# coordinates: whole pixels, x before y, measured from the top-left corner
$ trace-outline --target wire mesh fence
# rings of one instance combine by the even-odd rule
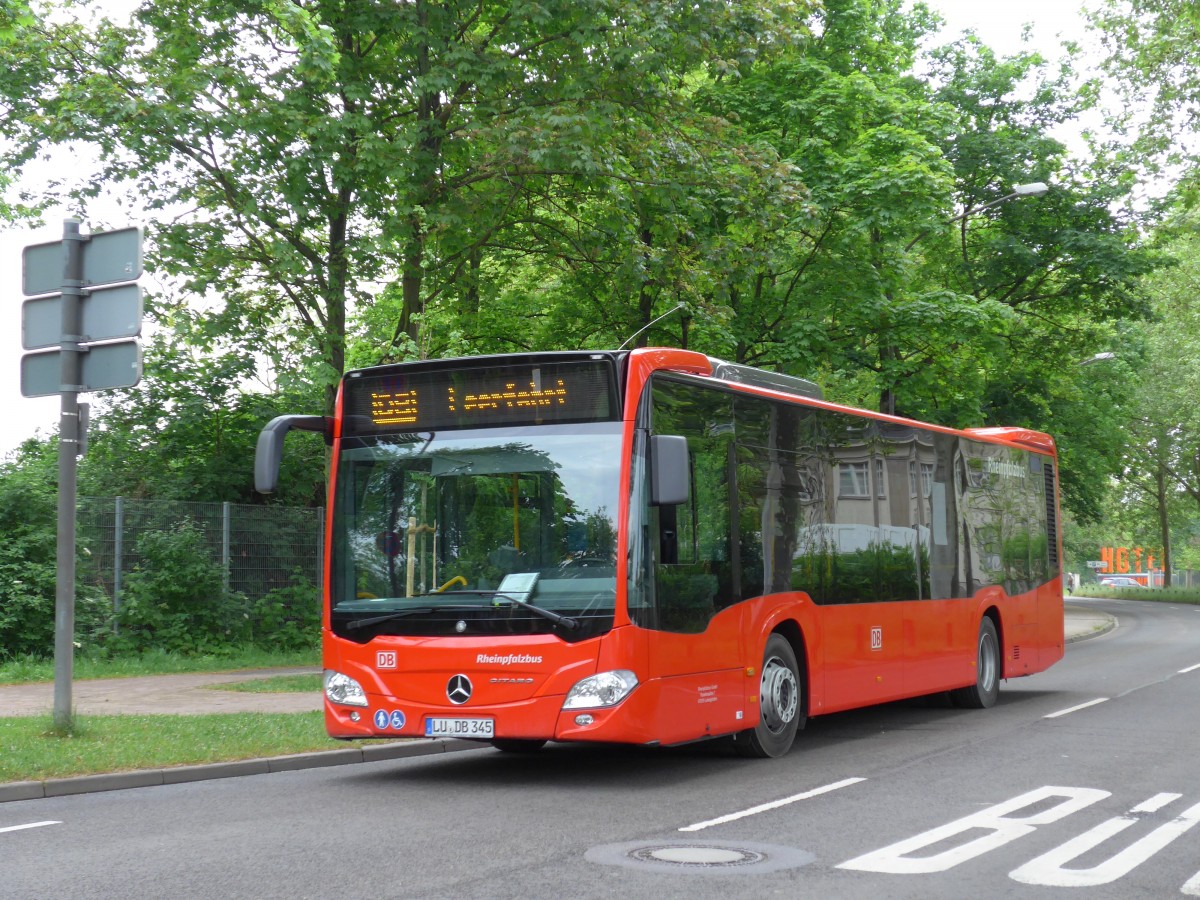
[[[202,534],[211,559],[223,572],[225,590],[255,600],[273,591],[311,580],[314,589],[320,586],[324,517],[322,509],[116,498],[79,498],[77,510],[77,543],[81,557],[78,569],[80,580],[102,589],[112,600],[114,612],[120,609],[123,579],[146,564],[139,548],[143,537],[152,532],[169,532],[187,524]]]

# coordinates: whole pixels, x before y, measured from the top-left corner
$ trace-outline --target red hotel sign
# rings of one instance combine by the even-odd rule
[[[1155,570],[1155,563],[1160,560],[1151,550],[1147,550],[1141,547],[1115,547],[1107,546],[1101,548],[1101,559],[1105,565],[1097,572],[1105,574],[1125,574],[1133,572],[1146,572]]]

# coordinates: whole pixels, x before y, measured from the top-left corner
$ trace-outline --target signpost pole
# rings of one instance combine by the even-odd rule
[[[62,326],[60,348],[61,374],[58,481],[56,620],[54,653],[55,673],[53,719],[56,729],[69,730],[73,725],[72,691],[74,643],[77,481],[77,456],[79,445],[79,416],[78,393],[81,388],[81,358],[85,350],[81,348],[80,305],[83,289],[83,242],[88,239],[80,234],[80,221],[67,218],[63,233]]]
[[[142,374],[141,347],[135,339],[141,332],[142,298],[140,288],[133,284],[143,274],[141,227],[83,235],[77,219],[65,219],[62,240],[24,247],[22,259],[22,291],[29,299],[22,306],[22,344],[28,352],[21,358],[21,390],[27,398],[60,394],[57,533],[57,558],[54,655],[55,678],[53,711],[54,727],[69,732],[74,726],[72,695],[76,586],[77,464],[86,447],[88,405],[77,402],[80,393],[136,386]]]

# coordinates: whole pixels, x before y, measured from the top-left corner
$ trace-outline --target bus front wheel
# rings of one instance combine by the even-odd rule
[[[985,616],[980,623],[977,644],[976,681],[974,685],[950,691],[952,702],[958,707],[980,709],[993,707],[998,700],[1001,665],[999,642],[995,625],[991,618]]]
[[[776,758],[788,753],[798,730],[806,720],[804,692],[796,657],[791,645],[782,635],[775,633],[770,636],[764,650],[759,690],[760,721],[757,726],[736,734],[734,745],[740,756],[757,758]]]

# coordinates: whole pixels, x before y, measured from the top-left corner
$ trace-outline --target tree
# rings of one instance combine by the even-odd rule
[[[80,190],[84,197],[109,184],[129,184],[159,217],[152,230],[155,265],[196,292],[217,292],[223,330],[268,331],[286,315],[326,367],[327,410],[344,363],[347,315],[356,306],[370,306],[370,283],[397,281],[400,302],[389,342],[393,356],[418,353],[420,313],[460,277],[512,215],[512,208],[533,182],[624,176],[607,148],[663,117],[685,76],[706,66],[734,71],[774,43],[789,40],[795,7],[788,2],[576,2],[572,0],[379,4],[365,0],[259,0],[255,2],[146,0],[130,25],[63,23],[52,7],[37,23],[18,22],[13,41],[0,46],[0,93],[7,105],[6,132],[19,145],[10,162],[25,163],[47,143],[88,142],[99,146],[105,165]]]
[[[1154,300],[1156,319],[1144,328],[1137,344],[1130,345],[1134,353],[1141,347],[1145,358],[1135,378],[1121,480],[1129,503],[1144,505],[1163,548],[1168,587],[1172,557],[1172,530],[1194,531],[1190,524],[1200,520],[1200,416],[1195,402],[1200,390],[1200,314],[1193,303],[1200,286],[1200,233],[1195,215],[1179,215],[1161,230],[1162,240],[1177,264],[1146,278],[1146,286]],[[1131,351],[1122,346],[1121,355]]]
[[[89,451],[81,461],[79,484],[81,495],[99,497],[123,496],[166,500],[253,503],[263,499],[253,492],[253,466],[255,442],[264,423],[276,415],[318,403],[319,388],[275,385],[273,391],[252,390],[255,362],[241,353],[200,353],[175,334],[161,334],[150,338],[143,377],[138,386],[104,395],[102,415],[97,416],[91,429]],[[287,505],[323,505],[325,448],[319,437],[309,434],[293,438],[284,462],[286,472],[274,501]]]
[[[1111,87],[1120,91],[1122,102],[1113,116],[1119,127],[1131,129],[1138,136],[1129,163],[1146,165],[1153,172],[1163,172],[1163,166],[1186,166],[1182,192],[1191,204],[1196,200],[1200,167],[1196,138],[1200,128],[1200,12],[1191,0],[1107,0],[1088,14],[1092,25],[1099,32],[1108,56],[1104,64]]]
[[[773,365],[800,374],[826,373],[854,384],[866,368],[890,412],[895,407],[886,399],[904,376],[897,348],[930,327],[930,314],[954,299],[946,296],[931,306],[909,296],[912,267],[906,248],[913,237],[943,218],[953,185],[952,172],[940,149],[953,123],[951,111],[934,102],[925,86],[909,75],[921,41],[936,25],[923,6],[911,11],[893,0],[838,0],[824,4],[814,36],[773,64],[761,66],[737,82],[715,85],[700,97],[709,109],[742,126],[752,140],[769,146],[792,167],[808,192],[803,202],[791,204],[784,226],[739,233],[747,245],[732,258],[720,281],[730,310],[736,361]],[[866,401],[848,391],[841,399]]]
[[[1033,52],[1000,59],[978,40],[970,37],[935,51],[931,71],[940,101],[956,111],[958,125],[943,148],[956,173],[956,204],[962,211],[952,231],[932,235],[914,248],[922,257],[921,280],[940,284],[989,311],[986,330],[953,343],[940,342],[920,359],[922,370],[906,383],[913,413],[956,425],[1023,424],[1057,436],[1065,501],[1082,521],[1099,516],[1108,476],[1120,472],[1121,431],[1127,420],[1121,386],[1077,364],[1106,349],[1127,324],[1147,317],[1150,307],[1141,279],[1164,261],[1143,239],[1145,220],[1129,212],[1129,198],[1135,186],[1116,149],[1092,140],[1083,159],[1075,157],[1050,130],[1073,122],[1096,102],[1094,84],[1075,85],[1072,55],[1054,70]],[[996,203],[1014,184],[1042,180],[1052,186],[1044,196]]]

